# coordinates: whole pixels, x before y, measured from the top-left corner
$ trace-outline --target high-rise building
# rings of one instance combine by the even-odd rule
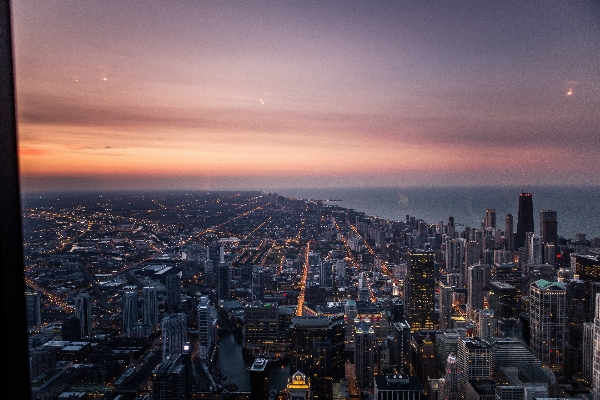
[[[551,243],[558,246],[557,220],[557,212],[550,210],[546,210],[544,211],[540,211],[540,234],[542,243]]]
[[[158,302],[157,291],[155,287],[144,287],[142,290],[142,324],[150,326],[151,332],[155,332],[158,328]]]
[[[162,322],[162,328],[161,332],[162,336],[162,342],[163,358],[168,357],[166,356],[181,354],[186,343],[187,335],[187,326],[186,315],[182,313],[175,313],[177,314],[164,315]]]
[[[190,365],[186,362],[185,355],[180,353],[166,356],[152,371],[152,395],[154,400],[186,400],[190,399],[190,390],[191,386],[190,373]]]
[[[459,372],[459,391],[461,398],[466,399],[467,383],[468,379],[490,379],[491,375],[491,355],[492,357],[491,347],[484,341],[476,337],[460,337],[458,340],[458,355],[457,353]]]
[[[372,386],[374,372],[376,341],[375,333],[374,329],[365,322],[360,322],[355,329],[354,342],[355,346],[354,355],[354,359],[356,383],[361,387]]]
[[[320,262],[320,277],[319,275],[320,280],[319,285],[323,288],[333,288],[333,269],[331,261],[325,260]]]
[[[515,237],[513,229],[513,217],[510,213],[505,216],[505,230],[504,234],[505,240],[505,250],[511,252],[515,252]]]
[[[531,347],[534,352],[542,362],[542,367],[547,367],[559,376],[562,373],[565,349],[566,329],[566,289],[563,283],[557,282],[551,282],[544,280],[539,280],[532,283],[530,287],[530,318],[531,322],[530,333],[530,343]]]
[[[448,329],[452,327],[451,322],[454,310],[453,301],[453,296],[456,286],[454,286],[445,282],[441,282],[438,284],[440,293],[439,298],[439,329]]]
[[[81,324],[79,318],[74,315],[71,315],[64,320],[62,326],[62,340],[67,341],[81,341],[82,338],[81,333]]]
[[[592,384],[593,392],[593,400],[600,400],[600,294],[596,294],[595,299],[595,306],[593,342],[593,380]]]
[[[519,197],[519,201],[518,216],[517,227],[516,246],[517,248],[524,247],[526,239],[526,234],[529,232],[534,232],[534,223],[532,193],[522,192]]]
[[[490,269],[489,265],[475,264],[476,265],[469,266],[467,276],[468,288],[467,305],[470,310],[477,310],[483,308],[483,289],[486,285],[486,278],[489,279],[489,273]]]
[[[138,321],[138,315],[137,292],[129,291],[124,293],[123,299],[122,312],[123,333],[127,336],[132,336],[133,330],[136,325]]]
[[[409,324],[412,330],[429,329],[437,328],[437,322],[435,316],[435,281],[434,277],[435,257],[435,253],[427,250],[410,250],[408,253],[408,261],[407,274],[405,280],[405,310]]]
[[[214,318],[212,317],[210,301],[208,296],[201,296],[197,308],[198,332],[198,337],[199,355],[202,360],[206,360],[209,356],[214,342],[213,334]]]
[[[344,353],[345,349],[343,317],[327,317],[321,316],[309,317],[304,316],[292,318],[292,325],[290,355],[290,370],[304,371],[308,376],[321,378],[329,378],[334,382],[339,382],[345,375],[345,364]]]
[[[263,358],[256,358],[253,363],[249,370],[250,374],[250,383],[251,385],[250,400],[261,400],[269,398],[269,385],[267,363],[268,365],[268,360]]]
[[[268,281],[271,279],[270,269],[259,266],[253,266],[252,269],[251,292],[252,296],[252,301],[264,301],[264,291]]]
[[[491,228],[495,229],[496,227],[496,211],[497,210],[493,209],[486,208],[486,213],[483,222],[482,227],[485,228]]]
[[[169,307],[174,307],[179,303],[181,295],[181,279],[179,274],[170,274],[165,277],[166,289],[166,302]]]
[[[41,313],[41,298],[40,293],[25,291],[26,313],[27,327],[35,327],[40,326],[42,322]]]
[[[224,255],[224,249],[225,248],[221,247],[220,254],[220,261],[217,266],[217,298],[219,301],[224,300],[228,300],[230,297],[230,285],[231,277],[230,264],[225,262]]]
[[[81,327],[81,332],[82,336],[89,334],[92,330],[92,322],[91,301],[89,293],[80,293],[75,299],[75,312],[76,316],[80,319]]]
[[[456,355],[453,353],[448,356],[446,363],[445,372],[445,377],[443,389],[443,398],[447,400],[457,400],[462,399],[459,390],[459,378],[460,374],[459,367]]]
[[[583,333],[582,346],[583,350],[582,352],[581,369],[584,380],[589,384],[592,384],[593,380],[593,376],[594,348],[594,322],[583,323]]]

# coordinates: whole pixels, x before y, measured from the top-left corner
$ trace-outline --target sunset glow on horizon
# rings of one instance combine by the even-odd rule
[[[588,1],[573,3],[518,2],[488,3],[466,1],[425,5],[418,1],[350,2],[74,2],[17,0],[12,5],[20,166],[23,190],[107,188],[135,188],[236,189],[307,186],[520,185],[524,173],[531,184],[600,184],[600,68],[600,18],[598,4]]]

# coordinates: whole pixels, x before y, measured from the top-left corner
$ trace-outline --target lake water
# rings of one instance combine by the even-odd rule
[[[504,218],[509,213],[513,215],[515,230],[517,225],[519,194],[524,191],[532,194],[534,210],[535,229],[539,234],[539,210],[557,210],[558,222],[558,234],[566,239],[574,238],[577,233],[585,233],[588,239],[600,236],[600,187],[590,186],[588,187],[531,187],[524,189],[520,187],[476,187],[370,188],[295,189],[278,189],[277,193],[286,197],[309,199],[325,199],[342,200],[329,203],[363,212],[368,215],[391,220],[403,220],[409,215],[430,223],[447,222],[449,217],[453,216],[456,223],[473,228],[480,228],[486,209],[491,208],[496,210],[498,229],[504,229]]]

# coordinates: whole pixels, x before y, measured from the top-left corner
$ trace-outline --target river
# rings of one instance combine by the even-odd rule
[[[236,340],[232,333],[223,333],[221,337],[215,363],[219,370],[228,378],[223,382],[228,384],[235,383],[241,392],[250,392],[250,373],[245,369],[251,365],[251,361],[245,361],[242,354],[242,344]],[[269,383],[270,389],[275,389],[280,390],[285,388],[287,384],[287,380],[290,375],[289,363],[288,365],[269,368]]]

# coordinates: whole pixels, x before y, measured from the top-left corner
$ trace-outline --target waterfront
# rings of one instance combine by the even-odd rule
[[[503,186],[501,187],[445,187],[367,188],[326,188],[276,189],[277,193],[286,197],[309,199],[333,199],[330,204],[353,209],[375,217],[394,220],[404,220],[407,214],[433,224],[443,220],[447,224],[448,216],[453,216],[457,224],[479,229],[487,207],[496,209],[498,229],[504,229],[504,217],[510,212],[513,216],[516,224],[518,217],[518,197],[522,190],[533,194],[534,213],[536,213],[535,228],[539,230],[539,210],[556,210],[558,215],[558,234],[566,239],[573,239],[577,233],[585,233],[588,239],[600,236],[600,188],[593,186],[567,187],[551,186],[535,187]]]

